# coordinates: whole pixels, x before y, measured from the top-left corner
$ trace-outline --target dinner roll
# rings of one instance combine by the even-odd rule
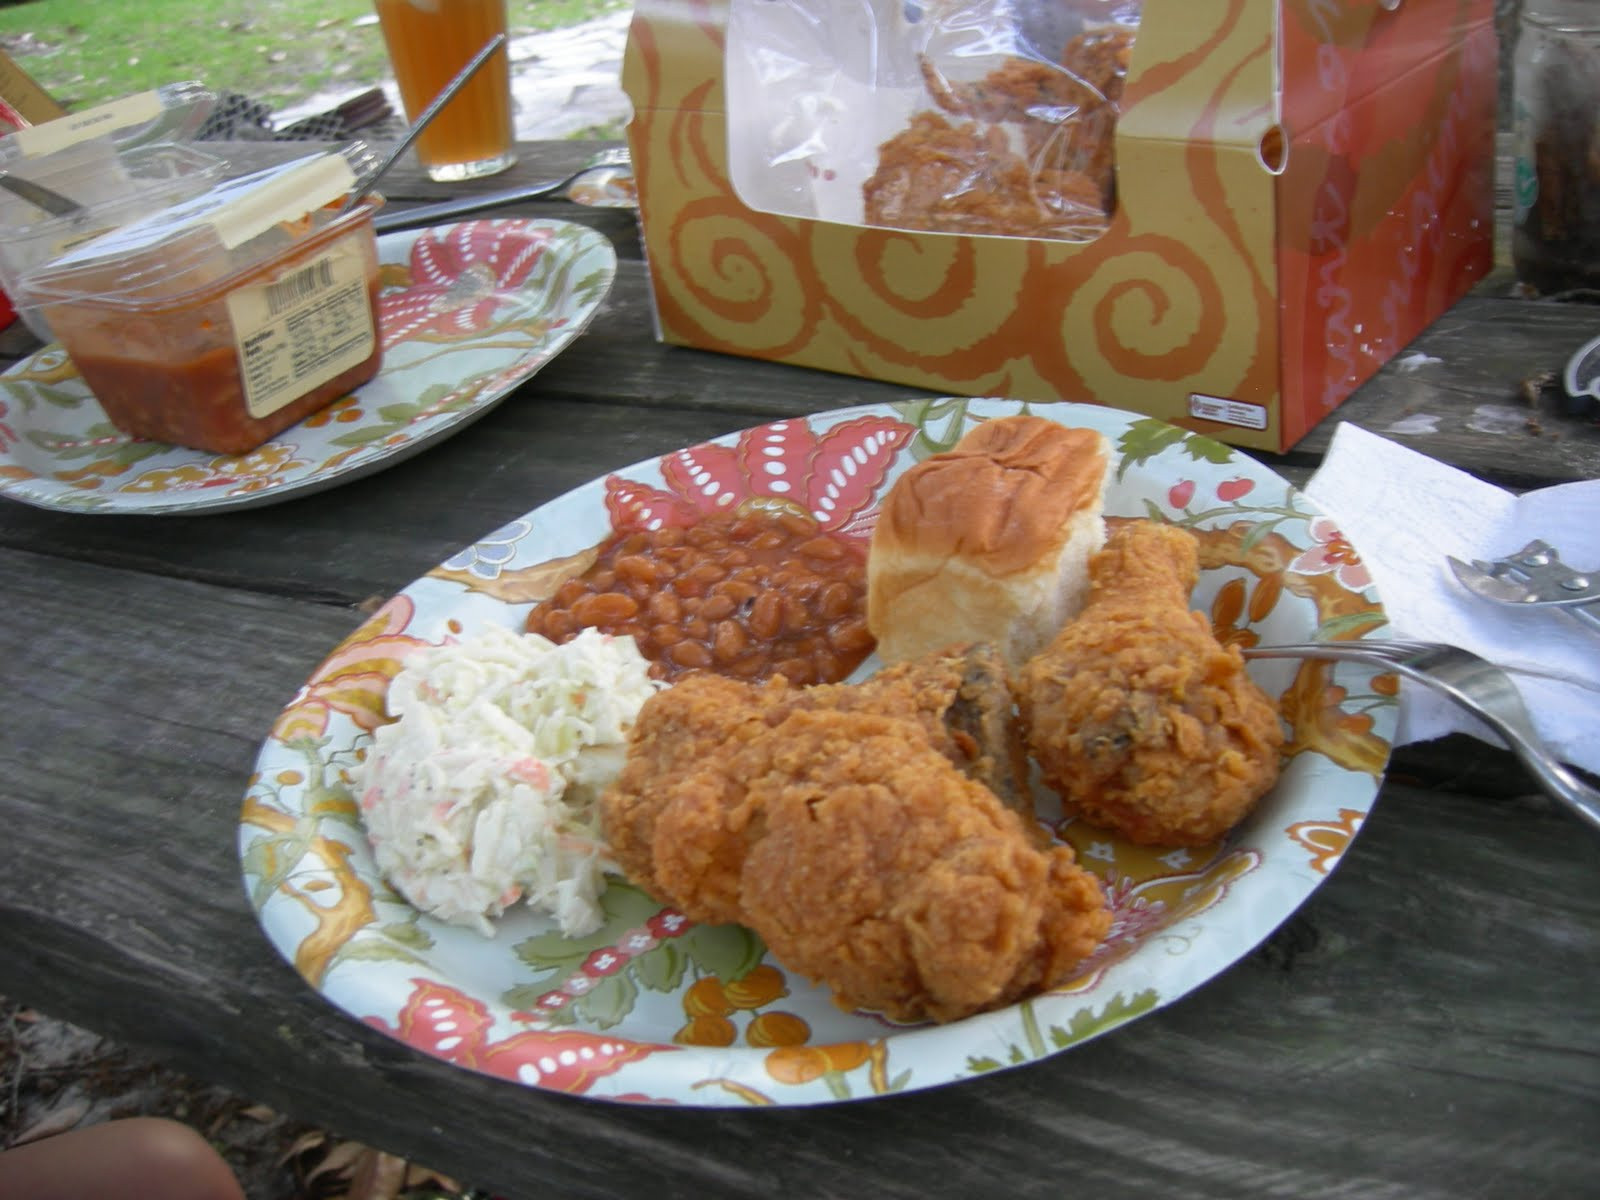
[[[1009,666],[1017,667],[1045,646],[1064,623],[1080,611],[1087,592],[1087,560],[1106,540],[1102,514],[1110,446],[1104,435],[1031,415],[984,420],[949,450],[913,466],[894,483],[883,504],[868,556],[868,623],[884,662],[897,662],[966,642],[987,642],[999,647]]]

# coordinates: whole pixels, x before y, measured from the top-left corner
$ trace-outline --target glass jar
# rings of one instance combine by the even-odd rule
[[[1518,279],[1543,295],[1579,289],[1600,289],[1600,0],[1523,0],[1513,71],[1514,190],[1513,259]]]

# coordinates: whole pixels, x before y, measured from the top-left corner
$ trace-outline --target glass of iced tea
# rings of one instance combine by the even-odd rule
[[[373,0],[408,120],[414,121],[459,70],[496,34],[507,31],[506,0]],[[508,52],[493,54],[418,136],[414,149],[431,179],[448,183],[503,171],[514,163],[514,133]]]

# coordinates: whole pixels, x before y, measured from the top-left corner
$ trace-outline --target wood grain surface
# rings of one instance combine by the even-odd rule
[[[907,388],[660,345],[653,340],[633,215],[544,202],[526,209],[596,223],[626,259],[612,296],[586,335],[490,414],[424,453],[364,479],[271,506],[187,518],[56,514],[0,499],[0,992],[159,1055],[183,1071],[508,1196],[945,1196],[1268,1197],[1417,1200],[1592,1195],[1600,1117],[1600,841],[1535,791],[1505,753],[1463,737],[1399,752],[1372,815],[1328,883],[1255,952],[1181,1001],[1064,1055],[933,1091],[818,1108],[765,1111],[640,1109],[526,1090],[431,1060],[361,1026],[318,997],[269,946],[243,893],[236,847],[238,809],[259,747],[274,717],[325,654],[380,601],[468,543],[574,486],[617,467],[772,418],[915,395]],[[1409,350],[1440,362],[1386,369],[1336,414],[1516,489],[1600,475],[1600,426],[1523,385],[1600,331],[1599,309],[1519,300],[1497,279],[1459,304]],[[529,145],[510,180],[560,174],[594,149],[579,142]],[[1330,420],[1287,455],[1262,459],[1299,482],[1314,470],[1334,428]],[[386,188],[392,204],[439,199],[449,191],[402,171]]]

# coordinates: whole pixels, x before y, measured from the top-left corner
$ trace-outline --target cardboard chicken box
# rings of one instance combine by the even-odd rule
[[[1490,270],[1498,48],[1489,0],[1035,0],[637,0],[622,75],[635,112],[629,130],[659,336],[669,342],[963,394],[1095,402],[1140,412],[1234,443],[1278,452],[1292,445]]]
[[[64,111],[34,79],[4,51],[0,49],[0,135],[48,121],[63,115]]]

